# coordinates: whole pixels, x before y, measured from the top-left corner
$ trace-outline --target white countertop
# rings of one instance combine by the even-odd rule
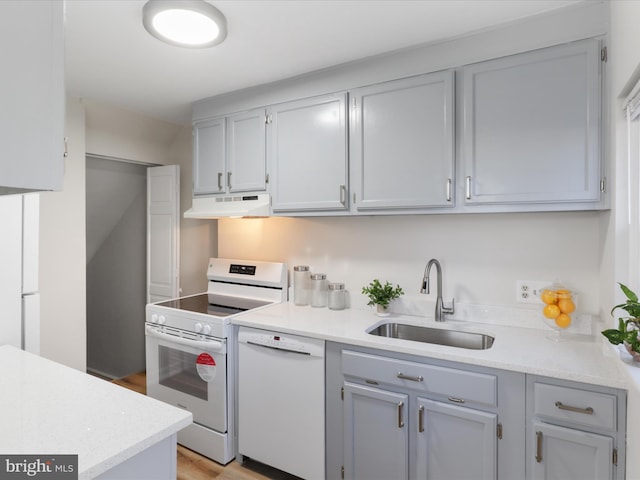
[[[192,422],[191,413],[65,366],[9,346],[0,346],[0,453],[5,454],[78,454],[78,467],[79,479],[93,478],[174,434]]]
[[[550,329],[539,329],[450,320],[437,324],[432,318],[397,314],[385,318],[378,317],[373,310],[349,309],[334,311],[326,308],[300,307],[290,303],[282,303],[234,317],[232,324],[312,337],[331,341],[432,358],[458,362],[619,388],[627,388],[628,377],[621,370],[619,357],[607,353],[606,346],[589,335],[567,335],[568,340],[557,342],[546,338],[554,332]],[[385,322],[395,322],[488,334],[495,338],[492,348],[485,350],[472,350],[375,336],[365,333],[376,325]]]

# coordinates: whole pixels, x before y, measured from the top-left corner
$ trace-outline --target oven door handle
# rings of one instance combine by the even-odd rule
[[[204,341],[190,340],[156,331],[153,327],[146,325],[146,332],[147,335],[178,344],[191,347],[199,347],[209,351],[222,352],[224,346],[222,342],[212,340]]]

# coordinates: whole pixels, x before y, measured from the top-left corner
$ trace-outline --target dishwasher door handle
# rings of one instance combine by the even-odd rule
[[[248,340],[245,342],[249,345],[275,350],[285,352],[309,356],[312,355],[308,352],[305,352],[287,349],[269,345],[266,345]]]

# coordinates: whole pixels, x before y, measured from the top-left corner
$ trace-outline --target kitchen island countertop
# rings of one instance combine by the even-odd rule
[[[94,478],[173,435],[193,421],[191,413],[30,353],[6,345],[0,347],[0,454],[40,455],[63,454],[78,454],[78,479]]]
[[[551,329],[540,329],[451,320],[436,323],[433,318],[396,314],[385,318],[377,317],[372,310],[350,309],[335,311],[325,308],[299,307],[290,302],[275,305],[234,317],[232,323],[239,326],[245,326],[322,339],[329,341],[374,348],[387,351],[502,369],[618,388],[628,388],[628,377],[622,372],[620,359],[609,351],[608,346],[589,335],[567,335],[567,341],[556,342],[547,338],[553,333]],[[384,322],[395,322],[488,334],[496,338],[492,347],[486,350],[473,350],[369,335],[367,331]]]

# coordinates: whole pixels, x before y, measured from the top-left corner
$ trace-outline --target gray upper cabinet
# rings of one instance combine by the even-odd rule
[[[350,157],[352,168],[351,186],[353,190],[356,210],[361,211],[380,209],[420,209],[434,207],[449,207],[453,205],[452,187],[454,166],[454,75],[452,71],[444,71],[385,83],[357,89],[351,92]]]
[[[256,109],[249,111],[204,121],[194,124],[194,195],[206,195],[258,191],[266,191],[265,109]]]
[[[228,155],[227,187],[230,193],[240,192],[261,191],[266,190],[266,144],[265,109],[257,109],[227,117]]]
[[[4,71],[0,113],[0,129],[3,148],[3,156],[0,162],[0,194],[14,193],[37,190],[62,190],[64,170],[64,116],[65,102],[64,79],[64,33],[63,2],[42,2],[4,1],[0,4],[0,36],[5,47],[0,51],[0,63]]]
[[[550,204],[599,202],[601,195],[600,187],[602,179],[600,113],[601,84],[600,71],[600,43],[596,40],[587,40],[475,64],[463,68],[463,122],[461,143],[464,173],[462,177],[465,205],[510,204]]]
[[[222,117],[194,124],[193,135],[194,162],[193,167],[193,195],[225,193],[225,180],[226,137],[225,118]]]
[[[271,179],[272,206],[274,212],[346,211],[348,205],[346,93],[339,93],[279,104],[269,108],[270,124],[268,130],[268,162],[272,171]]]

